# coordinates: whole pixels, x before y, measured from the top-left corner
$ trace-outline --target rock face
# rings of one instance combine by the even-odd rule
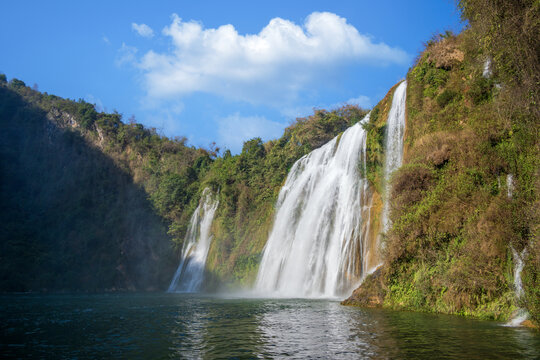
[[[342,305],[358,306],[375,308],[378,307],[382,307],[386,293],[385,287],[383,283],[382,269],[380,268],[365,279],[363,283],[355,290],[349,298],[341,302]]]
[[[0,292],[51,291],[85,291],[148,290],[165,289],[174,271],[175,263],[170,238],[163,220],[156,214],[143,189],[134,183],[130,174],[116,164],[113,160],[75,130],[78,126],[74,116],[54,109],[48,112],[10,88],[0,85],[0,229]]]

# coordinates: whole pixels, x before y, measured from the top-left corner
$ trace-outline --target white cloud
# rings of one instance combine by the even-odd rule
[[[324,77],[328,71],[334,70],[343,64],[363,61],[374,64],[405,64],[409,57],[405,52],[382,43],[375,43],[367,36],[361,34],[343,18],[328,12],[315,12],[308,16],[302,27],[290,21],[275,17],[257,34],[240,35],[232,25],[224,25],[217,28],[204,29],[201,23],[192,21],[184,22],[175,13],[171,25],[164,28],[163,34],[171,38],[174,49],[167,53],[147,52],[138,65],[143,71],[148,96],[156,98],[177,98],[196,92],[204,92],[236,100],[274,105],[292,104],[300,92]]]
[[[125,64],[131,64],[135,63],[136,59],[135,56],[138,50],[138,49],[132,46],[127,45],[123,42],[122,45],[119,50],[118,48],[117,55],[115,61],[115,62],[117,66],[121,66]]]
[[[104,35],[102,38],[103,41],[108,45],[112,44],[111,43],[108,37]]]
[[[286,125],[278,122],[272,121],[260,116],[241,117],[239,113],[234,114],[218,120],[218,135],[219,139],[218,144],[229,149],[234,153],[238,153],[241,151],[244,141],[248,140],[255,137],[260,137],[264,140],[278,138],[282,133]]]
[[[132,29],[141,36],[146,38],[150,38],[154,36],[154,32],[148,25],[144,24],[140,24],[132,23]]]

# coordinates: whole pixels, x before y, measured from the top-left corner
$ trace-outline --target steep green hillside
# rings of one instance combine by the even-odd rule
[[[46,112],[34,102],[30,102],[19,94],[42,97],[15,81],[8,87],[4,82],[0,87],[0,291],[116,290],[149,290],[163,288],[174,267],[170,240],[166,233],[166,225],[153,211],[144,191],[132,181],[132,177],[77,132],[62,126],[62,122],[52,118],[52,114],[61,114],[57,111]],[[76,121],[71,117],[66,117],[66,121]]]
[[[538,198],[540,158],[539,143],[539,9],[538,2],[528,1],[493,2],[485,1],[461,1],[464,16],[470,21],[470,27],[457,37],[449,33],[436,37],[426,44],[426,48],[408,74],[406,152],[403,167],[394,175],[391,216],[393,227],[386,236],[385,266],[354,293],[348,303],[480,316],[486,318],[507,319],[516,308],[525,306],[534,320],[539,321],[540,270],[538,232]],[[523,275],[525,295],[519,301],[515,298],[512,248],[518,252],[527,249],[526,265]]]
[[[318,110],[313,116],[295,120],[280,139],[264,143],[258,138],[246,142],[241,154],[233,156],[227,151],[219,158],[217,150],[196,149],[185,145],[186,138],[168,139],[134,122],[124,125],[119,114],[98,113],[93,106],[81,100],[77,102],[38,92],[26,87],[22,81],[13,78],[8,84],[4,75],[0,76],[0,101],[2,176],[1,199],[3,228],[1,235],[3,261],[0,288],[5,291],[81,289],[86,290],[164,288],[172,277],[190,218],[197,205],[202,190],[208,186],[219,193],[220,206],[213,225],[214,239],[209,259],[209,289],[225,284],[245,284],[252,280],[271,224],[275,199],[290,167],[297,159],[323,144],[361,119],[366,111],[350,105],[333,111]]]

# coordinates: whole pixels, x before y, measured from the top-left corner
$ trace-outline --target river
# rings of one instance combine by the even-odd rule
[[[181,294],[151,293],[153,294],[39,295],[25,294],[0,296],[0,324],[1,330],[0,353],[3,358],[101,358],[150,359],[199,358],[203,359],[234,358],[411,359],[529,359],[540,358],[540,337],[539,332],[525,328],[512,328],[493,321],[482,321],[453,316],[346,307],[335,301],[296,299],[247,299]]]

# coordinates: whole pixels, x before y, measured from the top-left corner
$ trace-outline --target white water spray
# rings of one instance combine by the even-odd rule
[[[195,292],[199,290],[204,278],[204,270],[209,249],[212,238],[210,230],[214,215],[219,203],[217,200],[213,199],[211,191],[206,187],[203,192],[198,206],[192,216],[187,232],[182,251],[182,257],[179,265],[169,287],[168,292]]]
[[[265,296],[290,297],[339,297],[350,293],[368,272],[366,259],[373,245],[369,244],[370,212],[372,197],[368,183],[359,170],[366,171],[366,133],[360,124],[356,124],[320,148],[303,157],[294,164],[280,193],[276,206],[276,213],[273,227],[264,250],[254,290]],[[403,135],[404,105],[401,110],[394,109],[394,104],[404,104],[406,84],[402,83],[395,92],[391,112],[397,118],[387,121],[390,140],[399,136],[393,132]],[[390,169],[399,166],[401,162],[403,138],[386,150]],[[394,120],[402,130],[394,131]],[[368,115],[362,122],[370,120]]]

